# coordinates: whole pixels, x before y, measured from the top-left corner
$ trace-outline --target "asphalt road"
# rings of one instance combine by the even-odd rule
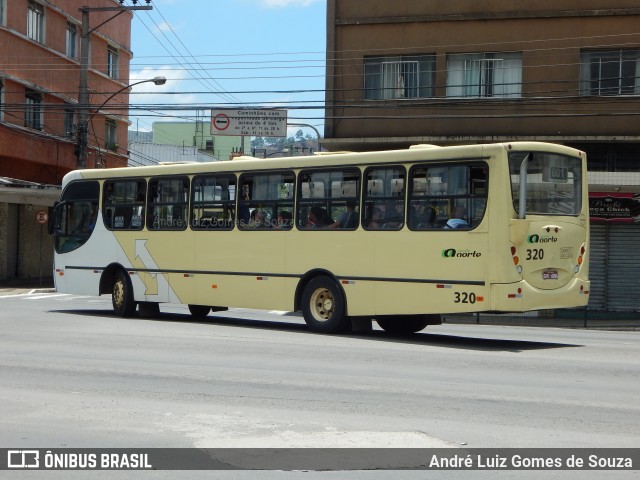
[[[356,335],[332,336],[310,333],[300,318],[276,312],[238,310],[210,315],[206,322],[193,321],[184,306],[165,306],[158,318],[114,318],[108,297],[82,297],[56,294],[0,296],[0,448],[149,447],[461,447],[640,447],[640,332],[462,325],[433,326],[414,336],[392,338],[380,331]],[[576,478],[602,478],[603,472],[587,472]],[[460,472],[450,472],[442,478],[460,478]],[[364,471],[349,478],[371,478]],[[620,471],[605,476],[619,479]],[[157,478],[182,478],[168,474]]]

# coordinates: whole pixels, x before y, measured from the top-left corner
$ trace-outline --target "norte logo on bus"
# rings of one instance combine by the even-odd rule
[[[478,258],[482,255],[480,252],[468,250],[457,250],[454,248],[450,248],[442,251],[442,256],[445,258]]]
[[[542,237],[536,234],[532,234],[534,235],[530,235],[527,239],[528,243],[534,244],[537,243],[554,243],[558,241],[557,237],[553,236]]]

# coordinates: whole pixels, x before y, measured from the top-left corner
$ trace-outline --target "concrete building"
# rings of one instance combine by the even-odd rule
[[[35,215],[54,203],[60,192],[46,186],[60,184],[64,175],[76,167],[79,80],[80,76],[81,7],[87,3],[79,0],[0,0],[0,177],[6,178],[0,184],[0,279],[31,278],[41,270],[39,263],[51,266],[52,246],[48,236],[41,241]],[[112,167],[127,165],[128,92],[126,88],[129,81],[131,11],[109,20],[115,13],[91,11],[90,28],[101,25],[90,33],[90,57],[88,77],[90,112],[87,167],[105,166]],[[91,8],[121,6],[117,0],[91,0]],[[124,88],[123,92],[110,98],[114,93]],[[19,252],[28,252],[23,258]]]
[[[327,0],[327,54],[325,147],[331,150],[365,150],[401,148],[420,143],[444,145],[515,140],[535,140],[561,143],[587,151],[589,161],[592,217],[592,293],[590,308],[606,310],[640,311],[640,248],[640,181],[640,6],[636,0],[542,0],[528,2],[453,0],[445,2],[402,0]]]
[[[205,119],[194,122],[170,121],[154,122],[152,127],[153,133],[153,144],[172,145],[188,147],[194,147],[221,160],[229,160],[233,155],[243,151],[248,155],[251,151],[251,137],[212,135],[210,131],[210,121]]]
[[[192,162],[196,162],[203,163],[207,162],[218,161],[216,157],[204,152],[193,146],[183,146],[138,142],[129,142],[129,166],[133,167],[149,165],[156,165],[161,162],[171,163]]]

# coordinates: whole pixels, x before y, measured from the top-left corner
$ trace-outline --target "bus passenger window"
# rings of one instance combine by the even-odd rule
[[[191,213],[191,220],[190,225],[193,230],[229,230],[233,228],[235,220],[235,208],[236,176],[231,174],[220,174],[216,175],[199,175],[194,177],[192,184]]]
[[[144,179],[129,179],[105,181],[103,197],[103,220],[107,228],[111,230],[141,230],[144,226],[144,208],[146,189],[146,183]]]
[[[364,205],[365,230],[399,230],[404,226],[405,216],[405,169],[401,167],[374,167],[366,170],[365,174],[366,182],[366,188],[363,199]]]
[[[147,207],[147,213],[149,220],[146,227],[150,230],[184,230],[187,226],[189,195],[189,179],[186,177],[177,177],[169,178],[164,177],[160,178],[152,178],[149,182],[149,201]]]
[[[297,224],[299,229],[305,230],[310,229],[324,229],[353,230],[359,227],[360,219],[359,199],[360,191],[360,170],[355,168],[340,168],[342,169],[303,170],[299,175]]]
[[[443,229],[467,230],[477,227],[483,219],[486,203],[488,179],[488,171],[485,163],[478,162],[469,164],[417,165],[411,168],[409,182],[410,186],[409,199],[410,210],[409,215],[409,229],[416,231]]]
[[[239,213],[238,226],[241,230],[287,230],[292,228],[291,222],[285,219],[293,211],[295,183],[295,174],[291,171],[263,173],[246,173],[241,175],[240,180],[242,187],[242,196],[238,203],[238,209]],[[282,213],[284,220],[278,220]]]

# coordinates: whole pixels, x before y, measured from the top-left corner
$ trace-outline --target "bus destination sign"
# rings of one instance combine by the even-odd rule
[[[287,110],[281,109],[219,109],[211,111],[211,135],[244,136],[286,137],[287,129]]]

